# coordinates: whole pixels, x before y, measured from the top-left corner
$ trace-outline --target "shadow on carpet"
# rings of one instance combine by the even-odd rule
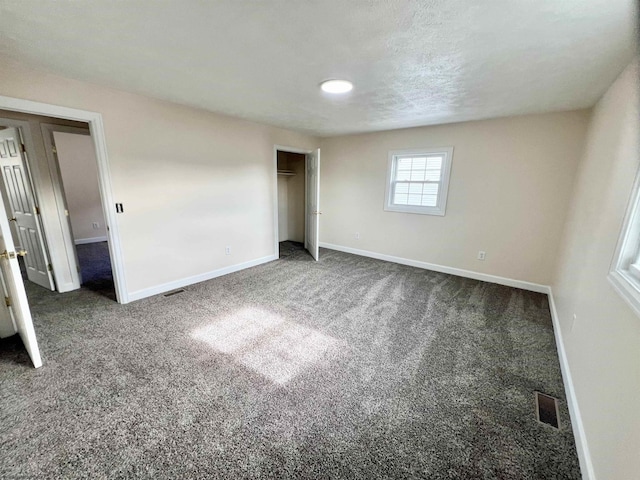
[[[112,269],[107,242],[96,242],[98,243],[83,244],[77,245],[76,249],[81,270],[82,280],[82,287],[98,293],[115,301],[116,300]]]

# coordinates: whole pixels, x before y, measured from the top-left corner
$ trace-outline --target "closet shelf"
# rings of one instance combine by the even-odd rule
[[[288,176],[295,176],[296,174],[296,173],[290,170],[277,170],[277,175]]]

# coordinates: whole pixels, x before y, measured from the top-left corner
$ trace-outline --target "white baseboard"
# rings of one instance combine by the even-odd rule
[[[375,252],[321,242],[319,246],[325,248],[377,259],[433,271],[455,275],[473,279],[512,287],[540,293],[549,293],[549,286],[492,275],[451,267],[444,266],[410,259],[383,254]]]
[[[320,247],[420,268],[464,277],[547,294],[549,299],[549,303],[564,386],[581,470],[583,480],[596,480],[594,469],[589,451],[583,424],[572,380],[552,291],[550,286],[486,274],[414,260],[348,247],[320,242]]]
[[[557,348],[569,411],[583,480],[596,480],[595,473],[588,446],[583,423],[573,384],[572,378],[566,353],[561,329],[553,295],[551,287],[549,287],[548,295],[550,308]]]
[[[75,246],[76,245],[93,243],[104,242],[108,240],[109,239],[105,236],[100,236],[102,237],[94,237],[84,238],[74,239]]]
[[[271,255],[235,265],[234,265],[197,275],[159,285],[129,293],[128,298],[128,302],[134,301],[170,291],[204,281],[262,264],[278,259],[277,255]]]

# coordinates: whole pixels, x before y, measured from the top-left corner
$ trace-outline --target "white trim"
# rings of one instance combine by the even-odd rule
[[[274,162],[273,166],[274,180],[273,188],[274,193],[273,208],[274,212],[273,216],[274,228],[274,255],[277,260],[279,257],[279,226],[278,203],[278,196],[277,153],[279,151],[290,153],[295,153],[308,155],[313,152],[313,150],[309,150],[275,144],[273,148],[274,156]],[[305,249],[306,245],[306,199],[305,201]],[[306,183],[305,185],[305,197],[306,195]],[[305,162],[305,173],[306,171],[306,160]]]
[[[103,236],[98,237],[80,238],[74,240],[75,245],[88,244],[92,243],[96,243],[108,241],[108,237],[104,236]]]
[[[551,315],[564,386],[565,390],[576,447],[583,480],[596,480],[595,473],[589,449],[579,406],[574,388],[568,360],[564,344],[562,333],[551,287],[548,287],[548,296]]]
[[[15,111],[32,114],[49,116],[71,120],[87,122],[95,145],[101,198],[108,234],[110,255],[117,301],[122,304],[130,301],[126,285],[125,269],[118,224],[115,211],[112,207],[115,203],[112,188],[112,184],[103,123],[102,117],[100,113],[76,109],[4,96],[0,96],[0,109]]]
[[[325,248],[401,264],[415,267],[513,287],[548,295],[551,316],[566,397],[583,480],[596,480],[594,469],[590,454],[580,411],[572,379],[552,290],[550,286],[517,280],[450,267],[363,250],[321,242],[320,246]]]
[[[388,152],[387,180],[386,183],[384,209],[386,211],[404,213],[443,216],[446,214],[446,208],[454,147],[431,147],[429,148],[402,150],[393,150]],[[443,155],[443,162],[439,184],[439,189],[437,197],[437,203],[436,207],[408,205],[398,205],[393,203],[393,190],[392,186],[396,174],[397,158],[404,156],[423,155],[427,156],[431,154],[435,156],[437,154]]]
[[[640,256],[638,247],[640,240],[640,169],[636,174],[619,237],[611,263],[608,278],[616,293],[620,295],[636,314],[640,316],[640,279],[637,265]]]
[[[640,316],[640,303],[639,301],[640,295],[636,287],[637,283],[634,278],[626,276],[624,270],[613,271],[608,274],[607,279],[613,288],[636,314]]]
[[[138,300],[194,284],[232,273],[252,267],[273,261],[279,258],[275,255],[271,255],[253,260],[204,273],[159,285],[129,293],[129,301],[134,301]]]
[[[428,270],[460,276],[473,279],[512,287],[540,293],[548,293],[549,287],[545,285],[482,273],[415,260],[383,254],[375,252],[321,242],[320,247],[354,254],[377,259]]]

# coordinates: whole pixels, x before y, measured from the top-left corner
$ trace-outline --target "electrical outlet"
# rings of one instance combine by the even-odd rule
[[[93,229],[99,229],[99,223],[97,222],[93,222],[92,225]]]
[[[225,253],[226,255],[230,255],[231,253],[231,248],[230,246],[226,246],[225,249]]]
[[[486,256],[486,252],[484,251],[479,251],[478,254],[477,259],[483,261],[485,260]]]
[[[360,234],[361,233],[357,232],[355,234],[355,239],[359,240],[360,238]]]

